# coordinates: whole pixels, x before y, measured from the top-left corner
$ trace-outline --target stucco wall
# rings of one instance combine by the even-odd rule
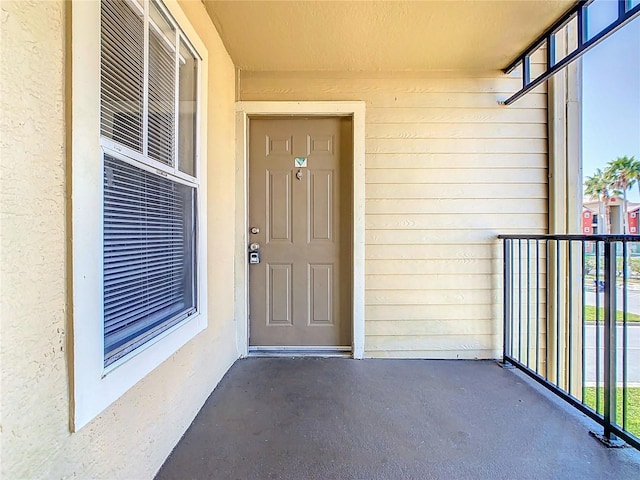
[[[495,236],[501,233],[546,233],[548,222],[547,94],[543,86],[508,108],[497,103],[517,90],[521,79],[507,77],[499,72],[469,73],[442,72],[385,74],[331,73],[242,72],[240,78],[240,100],[305,101],[365,100],[366,104],[365,305],[365,357],[451,358],[496,358],[501,352],[501,252]]]
[[[1,478],[152,478],[236,355],[233,311],[234,129],[235,72],[232,64],[200,1],[184,2],[183,7],[209,51],[209,133],[208,170],[209,198],[208,243],[210,264],[208,270],[210,326],[77,433],[70,434],[68,315],[69,276],[68,251],[68,171],[65,147],[65,27],[68,17],[64,1],[3,1],[0,5],[2,115],[0,119],[1,145],[0,234],[1,258],[0,270],[1,330]]]

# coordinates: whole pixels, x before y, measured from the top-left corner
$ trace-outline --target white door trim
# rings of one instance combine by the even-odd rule
[[[248,241],[248,127],[249,117],[258,115],[273,116],[281,115],[286,116],[350,116],[353,122],[353,242],[352,288],[353,302],[353,349],[352,354],[354,358],[361,359],[364,355],[364,300],[365,190],[365,102],[356,101],[342,102],[303,102],[241,101],[236,103],[236,213],[235,296],[235,311],[238,353],[245,358],[249,352],[249,331],[248,306],[249,302],[247,245]]]

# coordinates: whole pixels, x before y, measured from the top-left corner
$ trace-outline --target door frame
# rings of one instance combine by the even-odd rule
[[[364,256],[365,236],[365,101],[320,101],[316,102],[260,101],[237,101],[236,106],[236,171],[235,194],[236,207],[235,284],[235,307],[237,350],[241,357],[246,357],[249,352],[249,281],[247,248],[248,242],[248,163],[249,117],[270,116],[312,116],[351,117],[353,125],[353,176],[352,195],[353,199],[352,250],[352,358],[360,359],[364,357],[364,291],[365,273]]]

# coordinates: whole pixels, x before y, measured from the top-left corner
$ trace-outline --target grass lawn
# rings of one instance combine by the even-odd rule
[[[585,321],[595,321],[596,315],[596,306],[587,305],[585,308]],[[640,322],[640,315],[628,312],[627,315],[627,322]],[[622,323],[623,320],[623,313],[620,309],[617,312],[617,320]],[[603,322],[604,316],[604,306],[599,308],[600,311],[599,320]]]
[[[626,430],[630,432],[637,437],[640,437],[640,387],[627,388],[627,421]],[[595,410],[596,391],[596,387],[586,387],[584,403]],[[617,408],[617,423],[622,426],[622,410],[623,392],[621,387],[618,387],[616,396]],[[600,414],[604,411],[603,401],[604,389],[600,388],[599,392],[600,402]]]

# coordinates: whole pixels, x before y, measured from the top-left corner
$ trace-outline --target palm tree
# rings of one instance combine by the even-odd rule
[[[636,184],[638,187],[638,191],[640,195],[640,160],[636,160],[635,157],[636,156],[632,156],[625,161],[628,161],[631,165],[631,169],[634,175],[634,179],[636,180]],[[621,157],[624,159],[628,158],[625,156],[626,157]]]
[[[637,162],[633,156],[631,157],[623,156],[611,161],[607,164],[604,175],[609,184],[610,188],[614,189],[616,193],[621,192],[623,197],[623,209],[624,233],[629,233],[628,222],[628,212],[627,191],[638,181],[640,174],[640,162]]]
[[[609,199],[611,198],[610,183],[605,174],[601,169],[597,169],[593,176],[586,178],[584,185],[585,194],[589,196],[591,200],[597,200],[598,202],[599,219],[598,226],[598,233],[609,233]]]

